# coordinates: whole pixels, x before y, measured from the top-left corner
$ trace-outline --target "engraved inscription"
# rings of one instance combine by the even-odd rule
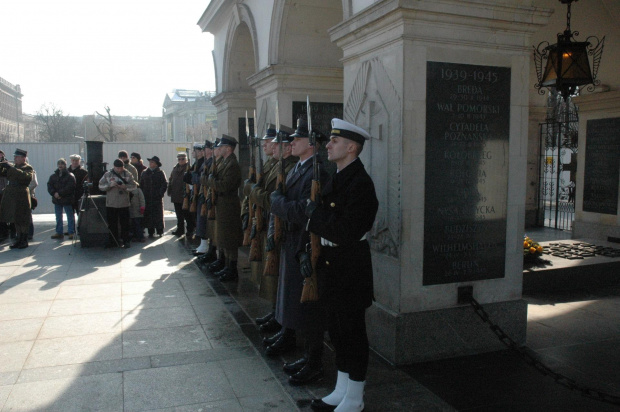
[[[424,256],[424,268],[423,285],[430,285],[497,278],[504,277],[508,178],[508,150],[510,99],[510,68],[445,63],[427,62],[427,97]]]

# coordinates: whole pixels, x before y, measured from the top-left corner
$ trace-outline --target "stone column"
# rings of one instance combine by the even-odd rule
[[[478,318],[469,303],[457,303],[458,292],[471,290],[475,299],[483,305],[493,321],[517,342],[525,342],[527,306],[522,299],[522,249],[525,208],[529,105],[531,34],[547,21],[550,11],[521,6],[522,1],[421,0],[417,1],[388,0],[376,2],[330,30],[331,38],[344,51],[344,118],[369,130],[373,138],[360,154],[375,183],[381,206],[371,235],[376,301],[368,312],[370,347],[393,363],[400,364],[502,349],[501,343]]]

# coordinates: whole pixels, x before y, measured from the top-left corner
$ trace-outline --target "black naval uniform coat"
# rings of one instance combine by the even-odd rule
[[[326,319],[322,304],[318,302],[300,303],[304,279],[301,274],[299,262],[297,257],[298,253],[306,250],[306,245],[310,242],[309,234],[306,230],[307,218],[305,214],[306,203],[310,196],[313,174],[313,161],[311,156],[296,172],[294,167],[287,175],[285,196],[280,197],[271,203],[271,213],[281,218],[283,223],[284,233],[281,248],[279,275],[279,280],[276,303],[275,318],[283,327],[298,330],[312,330],[316,328],[323,328]],[[321,167],[321,182],[326,181],[327,175]]]
[[[367,240],[361,240],[372,227],[378,208],[378,203],[373,182],[358,158],[338,173],[334,174],[322,188],[321,203],[313,212],[309,221],[308,230],[337,245],[336,247],[323,246],[317,267],[319,278],[319,296],[329,309],[340,311],[352,311],[368,308],[373,302],[373,278],[370,248]]]

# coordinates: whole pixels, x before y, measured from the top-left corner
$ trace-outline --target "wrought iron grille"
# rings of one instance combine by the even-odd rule
[[[575,177],[577,169],[578,135],[578,116],[577,109],[570,99],[564,101],[561,96],[550,94],[546,122],[540,124],[540,155],[539,190],[538,225],[558,229],[571,230],[575,211],[575,192],[576,188]]]

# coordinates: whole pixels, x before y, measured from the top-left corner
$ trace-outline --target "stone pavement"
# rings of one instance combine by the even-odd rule
[[[315,391],[322,396],[329,392],[334,380],[331,376],[320,384],[304,388],[290,388],[281,369],[282,359],[264,359],[257,327],[251,320],[255,313],[262,313],[266,304],[255,297],[255,290],[247,279],[224,287],[215,279],[207,277],[193,262],[184,238],[179,239],[169,234],[175,223],[167,219],[167,232],[162,238],[148,239],[146,243],[132,243],[131,249],[82,248],[69,240],[59,241],[50,239],[55,227],[53,215],[35,215],[35,238],[25,250],[9,250],[7,241],[0,245],[0,411],[79,411],[92,410],[115,411],[283,411],[306,410]],[[373,359],[368,389],[368,410],[453,410],[448,405],[406,374]],[[371,395],[382,388],[397,395],[391,404],[381,405],[380,396]]]
[[[133,244],[131,249],[80,248],[79,243],[49,239],[54,231],[54,216],[38,214],[35,218],[36,237],[27,250],[9,250],[7,241],[0,245],[0,411],[206,411],[308,411],[311,398],[329,394],[335,382],[333,353],[327,343],[324,365],[327,373],[324,380],[301,388],[288,385],[281,363],[297,358],[302,351],[274,359],[264,356],[262,337],[252,319],[269,311],[269,305],[257,296],[256,288],[250,280],[250,267],[242,252],[240,259],[241,272],[239,282],[223,284],[194,263],[189,252],[190,244],[169,234],[175,223],[169,219],[164,237]],[[396,368],[371,353],[366,394],[366,411],[479,411],[618,410],[613,406],[583,397],[555,384],[506,350],[487,354],[437,361]],[[620,350],[620,288],[524,297],[529,302],[528,345],[550,366],[582,383],[615,394],[620,394]]]

